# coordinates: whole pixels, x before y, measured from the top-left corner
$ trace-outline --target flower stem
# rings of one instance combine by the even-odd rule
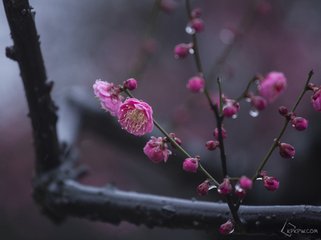
[[[286,129],[289,123],[290,119],[285,119],[284,125],[283,126],[278,136],[274,141],[264,158],[262,160],[255,173],[252,178],[253,181],[255,181],[266,164],[271,155],[275,149],[278,145],[278,143],[285,132]],[[308,75],[308,77],[305,84],[303,89],[296,102],[293,107],[292,106],[291,112],[295,112],[295,111],[302,99],[304,95],[308,90],[308,85],[313,75],[313,70],[311,70]]]
[[[236,102],[238,102],[244,98],[246,98],[249,94],[249,90],[251,86],[258,78],[257,76],[254,76],[248,83],[245,90],[243,92],[236,100]]]
[[[213,102],[210,96],[208,91],[205,77],[203,72],[200,55],[198,45],[197,36],[194,32],[194,34],[192,34],[192,38],[194,53],[194,58],[196,65],[197,70],[200,76],[203,77],[205,82],[204,93],[208,101],[210,106],[214,113],[217,124],[218,132],[218,139],[219,143],[220,155],[222,166],[223,175],[226,177],[227,175],[226,156],[224,147],[224,143],[222,133],[222,125],[224,118],[223,116],[220,116],[220,112],[217,105]],[[237,212],[237,209],[233,203],[231,197],[227,197],[226,200],[232,216],[237,225],[241,227],[241,222]],[[190,20],[192,19],[190,2],[189,0],[185,0],[186,9],[187,11],[188,17]]]
[[[157,120],[153,119],[154,124],[165,137],[170,141],[173,146],[177,149],[184,155],[189,158],[193,157],[181,146],[175,141],[163,127],[159,124]],[[219,184],[217,180],[204,168],[200,162],[199,163],[199,168],[206,176],[208,178],[213,181],[216,186],[220,185]],[[134,98],[134,97],[129,90],[125,89],[124,92],[130,97]]]

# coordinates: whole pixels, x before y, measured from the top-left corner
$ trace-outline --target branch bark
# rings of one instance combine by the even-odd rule
[[[65,180],[63,184],[52,186],[50,191],[48,191],[47,200],[57,213],[98,221],[102,221],[111,223],[118,224],[122,221],[127,221],[138,225],[143,224],[149,227],[161,227],[212,230],[214,229],[231,217],[228,207],[225,203],[218,203],[189,200],[131,192],[121,191],[112,186],[102,188],[82,185],[72,180]],[[247,233],[280,234],[280,230],[287,220],[298,227],[311,228],[321,225],[321,207],[315,206],[298,205],[290,206],[250,206],[242,205],[239,210],[240,215],[246,224],[247,229]]]
[[[6,48],[6,55],[13,60],[17,61],[19,65],[21,76],[24,86],[30,112],[29,117],[31,118],[36,156],[36,173],[39,174],[50,170],[56,167],[60,164],[59,155],[59,147],[56,129],[57,116],[56,111],[57,109],[51,98],[50,93],[53,86],[53,82],[47,82],[47,77],[42,55],[40,48],[39,37],[36,30],[34,19],[34,12],[27,0],[3,0],[3,2],[13,41],[15,46]]]

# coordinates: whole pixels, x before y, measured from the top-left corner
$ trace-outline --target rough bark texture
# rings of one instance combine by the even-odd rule
[[[52,169],[59,165],[59,147],[56,129],[57,116],[56,111],[57,109],[51,98],[50,93],[53,86],[53,82],[47,82],[47,78],[39,41],[39,37],[36,30],[34,19],[35,13],[26,0],[3,0],[5,10],[10,28],[14,46],[6,48],[6,55],[10,58],[17,61],[19,65],[21,77],[23,82],[30,112],[29,117],[31,118],[36,156],[36,171],[38,174]]]

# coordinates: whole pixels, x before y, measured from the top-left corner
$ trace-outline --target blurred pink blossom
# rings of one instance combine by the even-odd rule
[[[111,83],[97,79],[99,80],[96,80],[93,86],[95,96],[100,100],[102,108],[111,113],[111,115],[116,116],[118,112],[119,108],[122,103],[123,98],[120,94],[120,88]]]

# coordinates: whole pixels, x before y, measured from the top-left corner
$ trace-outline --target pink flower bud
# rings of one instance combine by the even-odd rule
[[[153,123],[153,111],[151,107],[147,103],[134,98],[129,98],[119,107],[118,114],[118,121],[123,129],[134,135],[139,136],[145,135],[146,133],[150,133],[153,129],[154,124]]]
[[[215,127],[214,132],[213,134],[216,140],[219,140],[219,132],[217,127],[216,129]],[[224,140],[227,136],[227,132],[222,126],[222,137]]]
[[[206,180],[203,182],[199,185],[198,184],[197,191],[198,195],[203,196],[207,195],[209,190],[210,184],[209,180]]]
[[[279,182],[275,177],[271,176],[264,176],[263,179],[264,186],[267,190],[272,191],[274,191],[278,189],[279,187]]]
[[[161,137],[155,138],[157,137],[151,137],[151,140],[148,141],[145,146],[143,150],[145,154],[149,159],[155,163],[158,163],[162,161],[166,162],[168,158],[168,157],[171,153],[171,152],[168,148],[167,144],[165,143],[163,138]]]
[[[198,93],[203,91],[205,86],[205,82],[203,78],[198,76],[193,76],[195,77],[190,78],[186,86],[191,92]]]
[[[219,227],[219,230],[220,234],[225,235],[227,235],[233,233],[234,229],[234,225],[232,221],[230,220],[229,220],[223,224]]]
[[[229,179],[228,178],[224,178],[223,182],[218,186],[218,193],[222,195],[229,195],[227,194],[231,193],[232,189],[232,186]]]
[[[196,8],[192,10],[191,15],[192,18],[199,18],[200,17],[202,12],[201,8]]]
[[[175,136],[177,135],[174,133],[169,133],[169,136],[179,145],[183,144],[182,143],[181,139]],[[176,146],[172,144],[173,148],[174,147]]]
[[[137,87],[137,80],[133,78],[129,78],[131,79],[127,79],[124,83],[123,85],[125,89],[131,90],[135,90]]]
[[[177,44],[174,49],[174,57],[178,59],[181,59],[187,57],[189,54],[190,49],[193,47],[191,43],[185,44],[187,43],[179,43],[181,44]]]
[[[234,101],[235,100],[230,99],[226,99],[225,102],[224,106],[223,107],[223,115],[226,117],[231,117],[235,115],[239,110],[240,108],[239,103]]]
[[[196,158],[186,158],[183,163],[183,170],[188,171],[186,172],[191,172],[196,173],[199,165],[199,160]]]
[[[293,126],[296,130],[301,131],[305,130],[308,126],[308,120],[304,118],[300,117],[295,117],[291,120],[292,128]]]
[[[237,184],[235,186],[235,195],[240,198],[242,199],[244,198],[246,194],[246,190],[239,186],[241,185]]]
[[[196,33],[203,31],[204,27],[204,23],[202,19],[198,18],[193,18],[188,24],[188,26],[192,28]]]
[[[245,189],[243,190],[248,190],[252,188],[253,183],[251,179],[245,176],[242,176],[239,180],[239,184],[241,188]]]
[[[312,105],[315,110],[320,112],[321,110],[321,88],[318,89],[318,90],[314,92],[313,96],[311,98]]]
[[[251,105],[258,110],[261,111],[265,109],[267,105],[267,102],[263,97],[259,96],[252,96],[251,99]]]
[[[123,98],[120,94],[120,88],[111,83],[97,79],[99,80],[96,80],[93,86],[94,93],[96,96],[100,101],[102,108],[109,112],[112,116],[117,116],[119,108],[122,103]]]
[[[219,142],[218,141],[210,140],[208,141],[207,141],[205,145],[208,150],[211,151],[215,150],[219,145]]]
[[[287,81],[283,73],[279,72],[271,72],[259,83],[258,88],[258,90],[261,96],[263,97],[270,103],[276,100],[277,97],[285,90],[287,83]]]
[[[293,159],[295,154],[295,149],[292,145],[285,143],[280,143],[279,146],[279,152],[282,157],[288,159]]]
[[[288,113],[288,109],[284,106],[280,106],[278,110],[281,115],[285,117],[286,117]]]

